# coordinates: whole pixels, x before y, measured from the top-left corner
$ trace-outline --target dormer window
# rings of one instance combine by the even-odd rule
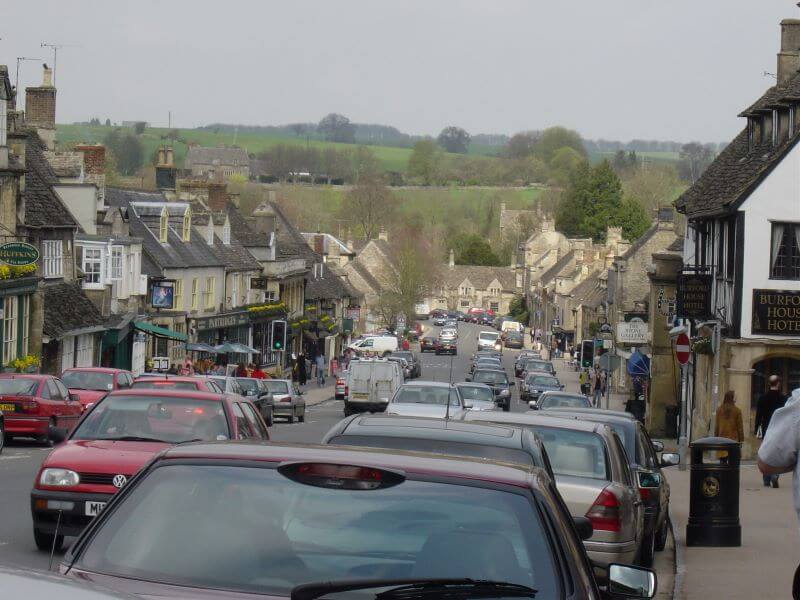
[[[187,208],[184,214],[183,223],[182,238],[184,242],[191,242],[191,216],[192,218],[191,208]]]
[[[5,99],[0,95],[0,147],[7,145],[7,103]]]
[[[755,136],[756,122],[754,118],[750,117],[747,122],[748,136],[748,146],[751,147],[754,145],[755,140]]]
[[[166,207],[163,207],[161,212],[160,219],[159,235],[159,239],[161,243],[167,243],[168,237],[168,212]]]
[[[222,240],[224,245],[230,245],[231,229],[229,221],[227,217],[224,223],[222,233]]]
[[[771,133],[772,145],[776,146],[778,142],[778,133],[779,129],[778,116],[779,114],[777,110],[772,110],[772,129]]]

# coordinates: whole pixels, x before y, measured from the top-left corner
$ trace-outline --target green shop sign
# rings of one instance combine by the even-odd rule
[[[14,266],[24,266],[36,263],[39,259],[40,255],[38,249],[33,245],[22,242],[11,242],[0,245],[0,262]]]

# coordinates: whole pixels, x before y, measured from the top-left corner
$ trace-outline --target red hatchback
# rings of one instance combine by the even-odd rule
[[[0,414],[4,415],[5,439],[16,437],[31,437],[43,443],[48,442],[48,431],[51,426],[59,427],[71,430],[79,419],[82,409],[76,397],[70,394],[62,382],[50,375],[25,374],[0,374]]]
[[[133,374],[129,371],[113,368],[91,367],[65,369],[61,377],[62,382],[66,385],[70,392],[77,395],[84,410],[92,405],[109,392],[115,390],[129,388],[133,381]]]
[[[155,389],[188,390],[222,393],[223,390],[211,379],[203,377],[181,376],[175,376],[171,375],[166,377],[143,377],[136,379],[131,387],[134,389]]]
[[[269,439],[267,428],[251,401],[235,395],[194,391],[155,389],[113,391],[88,410],[71,435],[45,458],[36,476],[30,498],[36,547],[48,550],[62,546],[64,535],[77,535],[103,508],[110,498],[158,452],[172,445],[193,441],[249,440],[260,441]]]

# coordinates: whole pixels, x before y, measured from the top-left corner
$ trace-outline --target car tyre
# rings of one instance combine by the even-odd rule
[[[300,416],[299,414],[298,421],[300,423],[304,423],[305,421],[305,411],[303,411],[303,412]]]
[[[293,424],[295,421],[295,416],[294,411],[288,418],[288,422],[289,424]]]
[[[48,534],[35,529],[34,530],[34,540],[36,545],[39,550],[50,552],[54,548],[57,552],[63,547],[64,535],[55,536],[54,534]]]
[[[47,433],[43,435],[40,435],[35,437],[36,442],[45,446],[46,447],[50,447],[53,445]],[[56,427],[56,422],[54,418],[51,418],[49,422],[49,427]]]
[[[655,538],[655,551],[663,551],[666,546],[670,521],[669,513],[668,512],[662,523],[661,527],[658,531]]]
[[[655,556],[655,542],[656,534],[654,532],[643,539],[640,555],[639,564],[643,567],[652,567]]]

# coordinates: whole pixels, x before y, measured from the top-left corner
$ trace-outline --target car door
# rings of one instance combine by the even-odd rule
[[[70,400],[68,390],[60,381],[53,378],[49,378],[41,384],[43,388],[46,384],[50,397],[49,401],[51,414],[56,417],[56,424],[60,427],[65,427],[71,430],[81,413],[81,405],[79,402]]]
[[[231,407],[233,412],[234,422],[234,439],[239,440],[248,440],[257,439],[257,434],[253,429],[245,415],[239,402],[231,402]]]
[[[266,425],[253,405],[247,402],[240,402],[239,404],[241,409],[255,434],[255,439],[269,440],[269,436]]]
[[[634,525],[635,533],[635,537],[637,544],[641,542],[643,535],[644,509],[633,474],[630,468],[630,461],[622,443],[618,435],[612,430],[610,433],[613,439],[615,450],[618,460],[620,472],[620,482],[625,488],[626,505],[625,510]]]
[[[637,422],[638,433],[640,436],[648,465],[648,468],[659,474],[659,491],[660,515],[664,514],[668,511],[670,495],[670,487],[668,482],[661,469],[658,455],[653,446],[652,441],[647,432],[641,424]]]

